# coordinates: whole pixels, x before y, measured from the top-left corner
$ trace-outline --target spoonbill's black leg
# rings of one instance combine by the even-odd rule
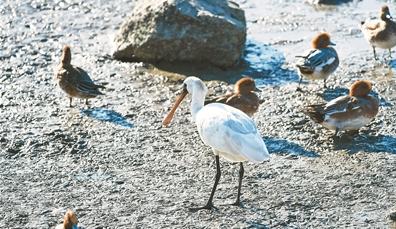
[[[244,173],[244,169],[243,164],[244,163],[240,162],[239,178],[239,182],[238,191],[237,199],[235,203],[232,205],[239,206],[240,206],[240,199],[241,191],[242,181]]]
[[[217,186],[221,176],[221,172],[220,168],[219,157],[217,154],[215,158],[216,162],[216,173],[214,186],[213,186],[211,194],[209,199],[206,205],[202,207],[194,208],[190,208],[190,211],[194,212],[205,209],[208,210],[212,210],[210,209],[215,208],[213,205],[213,200],[214,194],[216,190]]]

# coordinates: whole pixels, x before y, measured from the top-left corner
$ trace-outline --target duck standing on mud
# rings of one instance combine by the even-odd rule
[[[78,225],[78,220],[76,215],[72,210],[68,209],[64,217],[64,221],[63,224],[60,224],[55,227],[55,229],[78,229],[77,223]]]
[[[303,112],[308,115],[311,119],[327,128],[335,131],[335,136],[337,136],[339,130],[357,130],[371,122],[377,114],[379,109],[379,102],[377,98],[369,95],[373,85],[369,81],[363,80],[358,80],[351,86],[349,95],[339,97],[330,101],[326,104],[312,105],[307,106]]]
[[[326,88],[326,81],[329,76],[336,70],[339,65],[339,59],[337,53],[335,49],[328,46],[336,44],[331,42],[329,33],[321,33],[314,37],[311,43],[312,49],[308,50],[307,55],[295,56],[301,60],[295,64],[299,70],[300,74],[300,78],[297,90],[301,90],[300,85],[302,81],[303,76],[309,79],[313,80],[317,80],[324,79],[324,88]]]
[[[188,93],[192,94],[191,109],[192,118],[196,125],[201,139],[206,145],[211,146],[215,155],[216,167],[216,171],[215,182],[209,199],[206,205],[202,207],[189,209],[195,211],[214,208],[213,203],[213,197],[221,175],[219,158],[220,156],[231,162],[240,162],[238,193],[235,205],[240,206],[240,201],[241,189],[244,172],[243,161],[260,162],[270,159],[270,157],[265,144],[257,129],[256,125],[251,118],[241,111],[233,107],[220,103],[212,103],[204,106],[204,101],[207,89],[204,83],[198,77],[189,77],[184,80],[183,87],[183,91],[168,114],[163,121],[163,126],[168,126],[172,119],[177,108],[181,102]]]
[[[380,13],[380,20],[361,22],[361,29],[366,39],[371,45],[373,49],[373,52],[375,60],[378,60],[376,53],[375,47],[389,50],[389,56],[391,59],[391,48],[396,46],[396,23],[392,19],[389,10],[388,6],[382,6]]]
[[[82,69],[78,67],[74,67],[71,63],[71,51],[69,46],[64,46],[60,64],[59,64],[55,73],[55,77],[60,88],[69,96],[70,100],[69,106],[72,107],[72,97],[77,98],[86,99],[86,105],[88,105],[88,99],[93,98],[99,95],[103,95],[104,94],[97,89],[101,88],[105,88],[104,86],[95,84],[87,73]]]
[[[205,105],[212,103],[223,103],[236,108],[244,112],[251,117],[257,112],[258,108],[262,101],[259,98],[255,92],[259,92],[262,91],[257,88],[254,80],[248,77],[244,77],[237,81],[234,87],[234,92],[208,100],[205,100]]]

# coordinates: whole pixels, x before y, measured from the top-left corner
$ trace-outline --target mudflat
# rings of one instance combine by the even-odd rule
[[[239,71],[218,71],[220,75],[230,75],[228,81],[206,81],[210,96],[225,93],[241,72],[252,75],[262,91],[259,95],[264,101],[254,118],[271,155],[271,161],[259,164],[246,163],[241,207],[229,206],[236,199],[239,166],[221,160],[222,175],[214,200],[217,210],[192,213],[187,208],[204,205],[209,196],[215,173],[215,162],[211,149],[202,143],[194,124],[190,122],[189,100],[181,105],[170,127],[162,127],[161,122],[177,95],[183,75],[166,72],[141,63],[122,63],[111,58],[112,40],[123,19],[130,13],[135,1],[128,0],[106,1],[88,1],[67,0],[47,1],[27,0],[1,2],[0,7],[1,46],[0,58],[0,226],[4,228],[51,228],[60,223],[67,208],[75,210],[81,226],[88,228],[360,228],[385,228],[390,225],[389,214],[396,209],[396,120],[395,61],[387,59],[387,50],[377,50],[381,61],[373,61],[372,51],[359,30],[360,21],[377,15],[383,1],[364,0],[332,7],[314,7],[301,1],[237,1],[245,11],[248,24],[247,70]],[[332,138],[333,133],[308,119],[300,110],[305,105],[324,102],[348,93],[348,87],[357,79],[368,79],[375,84],[373,89],[381,104],[377,118],[356,135],[345,133],[338,138]],[[322,82],[303,81],[303,92],[296,92],[298,76],[294,67],[294,57],[309,48],[310,39],[318,32],[324,30],[331,33],[340,57],[340,68],[328,79],[328,89],[322,89]],[[91,100],[88,108],[83,101],[75,100],[73,109],[68,107],[68,98],[59,90],[53,78],[53,71],[59,61],[63,44],[71,45],[72,63],[85,69],[97,83],[106,83],[105,95]],[[216,78],[213,72],[200,72],[198,76]]]

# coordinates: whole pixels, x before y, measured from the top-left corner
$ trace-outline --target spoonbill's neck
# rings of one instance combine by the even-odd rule
[[[205,91],[195,90],[194,90],[192,94],[191,108],[191,112],[193,119],[194,123],[195,122],[197,113],[203,108],[204,104],[205,97],[206,93]]]

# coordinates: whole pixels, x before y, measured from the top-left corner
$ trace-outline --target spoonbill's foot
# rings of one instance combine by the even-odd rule
[[[194,212],[196,212],[202,210],[209,210],[216,209],[218,208],[214,207],[212,203],[208,204],[204,205],[206,206],[194,208],[189,208],[189,211]]]

